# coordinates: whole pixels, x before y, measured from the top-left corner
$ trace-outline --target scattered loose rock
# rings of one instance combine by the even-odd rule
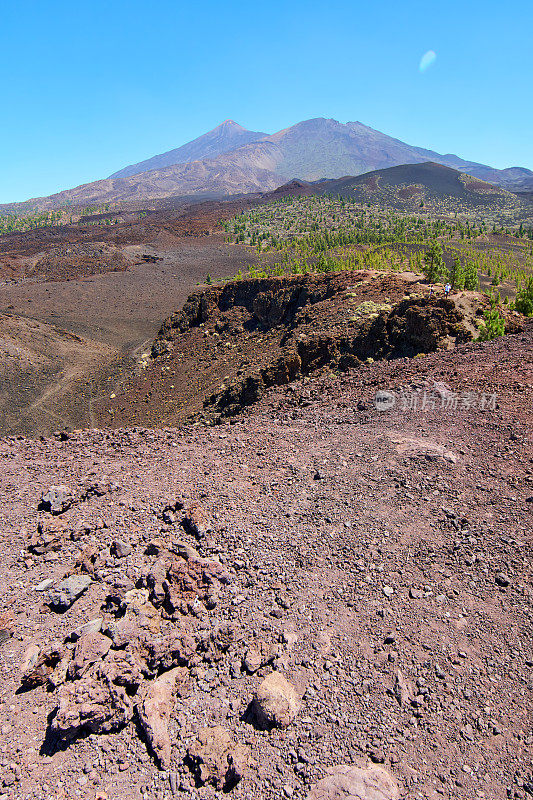
[[[8,611],[0,612],[0,645],[7,641],[13,635],[14,631],[14,620],[12,612]]]
[[[307,796],[307,800],[399,800],[400,796],[399,787],[391,775],[383,768],[376,766],[361,768],[348,765],[340,765],[328,769],[329,775],[320,780]]]
[[[278,649],[275,644],[261,641],[251,645],[248,649],[243,659],[243,667],[251,674],[257,672],[260,668],[271,662],[277,655]]]
[[[188,757],[197,778],[201,784],[210,783],[217,789],[229,791],[240,781],[248,763],[248,750],[241,745],[235,744],[229,732],[220,726],[216,726],[212,728],[204,728],[199,731],[197,742],[188,749]]]
[[[131,554],[133,548],[130,544],[122,540],[118,539],[113,542],[111,549],[112,554],[119,558],[123,558]]]
[[[253,703],[253,708],[256,721],[261,728],[278,727],[284,728],[289,726],[294,720],[300,708],[300,702],[295,688],[280,672],[272,672],[260,685],[256,691]]]
[[[74,603],[76,599],[86,591],[93,582],[90,577],[82,575],[73,575],[60,582],[50,593],[49,598],[49,604],[54,610],[63,611],[69,608]]]
[[[408,705],[413,696],[413,688],[405,678],[401,670],[397,669],[394,685],[394,694],[400,705]]]

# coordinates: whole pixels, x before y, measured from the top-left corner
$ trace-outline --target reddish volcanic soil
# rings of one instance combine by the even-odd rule
[[[88,431],[40,441],[1,439],[0,580],[5,589],[1,599],[0,778],[6,799],[216,798],[224,787],[241,800],[342,798],[318,782],[339,765],[363,765],[365,771],[351,774],[352,797],[363,775],[379,782],[382,800],[528,799],[533,790],[533,740],[530,715],[533,693],[531,536],[533,504],[532,404],[533,400],[533,331],[529,323],[521,334],[415,358],[367,364],[343,376],[308,378],[271,390],[231,424],[195,429]],[[389,391],[397,404],[380,412],[373,404],[378,389],[385,407]],[[92,619],[92,633],[73,632]],[[60,581],[68,574],[76,577],[62,589]]]
[[[430,300],[427,287],[415,273],[388,273],[357,271],[328,274],[312,274],[239,281],[199,289],[191,294],[183,308],[165,321],[151,349],[152,358],[146,352],[136,375],[114,384],[112,390],[93,404],[93,412],[99,426],[150,425],[173,425],[186,419],[216,420],[220,416],[231,416],[261,397],[266,388],[323,370],[343,371],[372,359],[390,359],[449,348],[478,336],[477,322],[488,300],[475,292],[458,292],[445,299],[442,289],[436,289]],[[508,314],[508,330],[520,330],[521,316]]]

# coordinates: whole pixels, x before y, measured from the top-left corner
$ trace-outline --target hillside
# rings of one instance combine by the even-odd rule
[[[247,130],[232,120],[227,120],[214,129],[192,141],[180,147],[152,157],[136,164],[130,165],[112,174],[110,178],[122,178],[143,172],[160,169],[177,164],[183,164],[203,159],[214,158],[248,143],[258,141],[267,137],[267,133],[254,132]]]
[[[489,213],[494,212],[523,212],[525,216],[531,213],[529,203],[513,193],[468,174],[434,162],[420,164],[407,164],[369,172],[359,176],[346,176],[337,180],[320,181],[293,187],[294,194],[306,194],[310,192],[320,195],[328,194],[343,196],[359,203],[370,203],[385,208],[416,211],[421,207],[438,212],[448,211]],[[276,190],[282,194],[284,186]],[[289,186],[286,193],[292,193]]]
[[[240,129],[235,123],[219,128],[179,149],[181,156],[162,154],[140,164],[127,167],[108,178],[23,203],[0,206],[0,212],[11,213],[46,210],[66,205],[82,206],[95,203],[125,203],[164,197],[182,197],[211,198],[237,194],[269,191],[294,178],[312,181],[322,178],[337,178],[347,175],[356,175],[397,165],[433,161],[501,186],[525,190],[533,186],[533,173],[524,169],[497,170],[481,164],[465,161],[453,155],[444,155],[407,144],[357,122],[342,124],[332,119],[318,118],[302,122],[257,141],[252,141],[215,156],[178,164],[161,165],[177,157],[189,159],[206,152],[215,153],[237,141],[243,141],[249,135],[253,138],[262,135]],[[138,167],[144,171],[131,174]]]
[[[0,521],[0,627],[1,777],[6,798],[75,800],[161,798],[251,800],[361,798],[417,800],[525,800],[533,790],[530,718],[533,689],[530,639],[532,608],[531,570],[533,343],[531,332],[401,361],[366,364],[346,376],[325,376],[272,390],[254,410],[230,424],[203,429],[135,429],[78,431],[36,441],[0,439],[0,477],[4,491]],[[394,408],[379,410],[373,400],[381,388],[397,399]]]

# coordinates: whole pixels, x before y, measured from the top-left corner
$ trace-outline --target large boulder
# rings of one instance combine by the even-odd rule
[[[54,515],[58,515],[69,509],[72,505],[74,501],[73,495],[69,487],[62,485],[50,486],[48,490],[42,493],[40,507],[44,510],[49,512]]]
[[[27,647],[24,656],[20,669],[20,676],[21,684],[24,690],[32,689],[38,686],[46,684],[59,663],[65,658],[65,649],[61,642],[55,642],[42,649],[36,644],[32,644]]]
[[[286,728],[293,722],[300,708],[300,701],[295,688],[280,672],[272,672],[260,685],[256,690],[253,702],[253,712],[258,725],[264,729],[275,727]]]
[[[329,768],[327,776],[318,781],[307,796],[307,800],[399,800],[400,796],[399,788],[393,777],[383,768],[375,765],[371,765],[364,768],[348,765],[340,765]]]
[[[178,687],[185,682],[188,676],[188,669],[184,667],[176,667],[143,687],[136,705],[138,717],[153,752],[158,759],[162,768],[168,769],[170,765],[171,751],[171,743],[168,726],[173,709],[175,697]]]
[[[199,730],[197,741],[188,748],[188,758],[199,784],[209,783],[219,790],[229,791],[239,782],[248,763],[249,758],[247,749],[234,742],[229,732],[220,726]]]
[[[61,611],[67,610],[75,601],[80,596],[86,591],[93,582],[89,576],[85,575],[72,575],[59,583],[49,594],[49,604],[54,610]]]
[[[68,532],[68,528],[62,521],[55,518],[48,518],[48,520],[39,520],[37,531],[34,532],[28,541],[28,550],[36,555],[42,555],[51,551],[55,551],[60,550]]]
[[[107,733],[118,730],[131,720],[133,715],[133,704],[124,687],[114,684],[99,672],[97,666],[82,678],[73,682],[63,684],[59,690],[59,703],[56,715],[52,722],[52,729],[67,739],[72,738],[84,730],[94,733]]]
[[[68,675],[72,680],[81,677],[95,663],[99,661],[106,656],[112,644],[111,638],[103,635],[98,631],[93,633],[88,633],[79,639],[74,650],[73,658],[68,667]]]

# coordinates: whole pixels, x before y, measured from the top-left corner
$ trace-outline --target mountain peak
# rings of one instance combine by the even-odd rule
[[[226,119],[213,129],[194,140],[180,147],[152,157],[144,161],[129,166],[113,174],[110,178],[123,178],[138,174],[179,164],[189,163],[207,158],[215,158],[251,142],[257,142],[265,138],[267,133],[249,131],[231,119]]]
[[[213,130],[228,129],[232,129],[236,131],[246,131],[246,129],[242,126],[231,119],[226,119]]]

